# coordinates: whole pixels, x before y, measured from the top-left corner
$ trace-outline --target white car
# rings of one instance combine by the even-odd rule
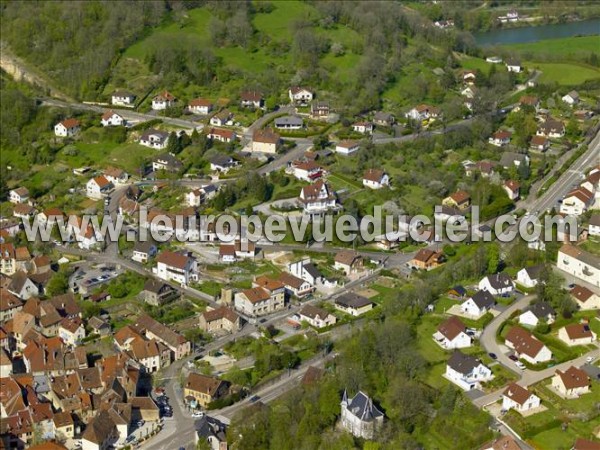
[[[204,416],[204,412],[194,412],[191,417],[194,418],[200,418]]]
[[[594,361],[595,357],[593,356],[588,356],[586,359],[586,363],[590,363]]]
[[[521,370],[525,370],[526,368],[525,364],[520,361],[516,361],[518,362],[515,362],[516,367],[520,369]]]

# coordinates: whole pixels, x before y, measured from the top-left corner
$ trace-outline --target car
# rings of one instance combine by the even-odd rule
[[[515,362],[516,367],[522,370],[524,370],[526,368],[525,364],[520,361],[516,361],[518,362]]]
[[[137,426],[140,427],[144,425],[145,423],[145,421],[143,420],[141,420],[137,422]]]
[[[495,360],[497,359],[497,355],[494,353],[489,353],[488,355],[491,359]]]
[[[194,418],[200,418],[204,416],[204,412],[194,412],[191,417]]]
[[[513,354],[508,356],[509,358],[510,359],[514,361],[518,361],[518,357],[515,355]]]
[[[251,397],[249,401],[250,403],[254,403],[258,401],[259,399],[260,401],[260,396],[255,395]]]
[[[568,290],[569,288],[570,290],[574,288],[575,286],[575,284],[574,283],[570,283],[568,286]]]
[[[588,356],[586,359],[586,363],[590,363],[594,361],[595,358],[592,356]]]

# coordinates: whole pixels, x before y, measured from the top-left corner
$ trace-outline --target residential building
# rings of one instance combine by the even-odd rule
[[[540,301],[529,306],[519,317],[519,323],[526,326],[535,327],[542,322],[549,324],[553,324],[556,318],[556,314],[554,310],[548,302]]]
[[[520,73],[523,69],[520,60],[510,59],[506,61],[505,65],[508,71],[511,72]]]
[[[299,200],[303,206],[305,214],[322,214],[328,211],[338,209],[337,200],[334,192],[330,188],[328,184],[321,180],[319,180],[314,183],[301,189]]]
[[[224,331],[226,332],[233,333],[241,329],[241,320],[238,314],[230,308],[225,306],[214,309],[210,309],[201,314],[199,320],[199,326],[203,331],[211,333],[220,333]]]
[[[522,413],[540,407],[541,399],[530,391],[516,383],[511,383],[506,389],[503,394],[502,409],[505,411],[512,409]]]
[[[39,285],[33,281],[32,277],[28,273],[24,271],[17,271],[12,277],[7,287],[10,293],[14,294],[14,295],[23,300],[26,300],[34,296],[37,296],[41,294]]]
[[[548,150],[550,146],[550,142],[548,138],[544,136],[540,136],[536,135],[531,138],[530,144],[530,148],[533,150],[539,151],[540,152],[544,152]]]
[[[136,96],[128,91],[121,90],[117,90],[112,94],[111,99],[111,104],[119,106],[133,106],[135,101]]]
[[[481,383],[489,381],[493,379],[492,371],[477,358],[473,356],[464,354],[456,349],[447,363],[445,374],[447,379],[466,391],[481,388]]]
[[[291,103],[302,105],[308,105],[314,98],[314,92],[306,88],[298,86],[294,86],[289,89],[288,93]]]
[[[336,144],[335,151],[340,154],[349,155],[354,153],[359,150],[360,146],[359,141],[347,140],[342,140]]]
[[[562,101],[566,103],[570,106],[571,106],[575,105],[579,103],[580,99],[579,95],[577,91],[572,90],[568,93],[562,97]]]
[[[521,107],[528,107],[532,108],[537,112],[540,106],[540,102],[539,98],[534,96],[528,95],[524,95],[519,99],[519,103],[518,107],[514,109],[514,111],[518,111]]]
[[[567,244],[561,247],[558,253],[557,267],[575,277],[597,287],[600,287],[600,258],[577,247]]]
[[[174,281],[183,285],[187,285],[191,282],[197,280],[197,263],[195,259],[184,254],[171,251],[162,251],[156,259],[157,266],[152,271],[160,278],[166,281]]]
[[[600,236],[600,214],[593,214],[590,218],[588,224],[588,235],[591,236]]]
[[[126,124],[126,120],[120,115],[112,110],[108,110],[102,115],[101,119],[101,123],[103,127],[112,126],[121,126]]]
[[[122,184],[126,183],[129,177],[128,173],[121,169],[113,167],[108,167],[104,172],[104,176],[107,180],[115,185]]]
[[[363,270],[363,258],[358,253],[351,251],[340,251],[335,255],[334,260],[334,269],[342,271],[347,275]]]
[[[558,331],[558,338],[564,342],[569,346],[584,345],[595,343],[597,336],[590,328],[588,322],[585,323],[576,323],[567,325]]]
[[[536,130],[536,135],[556,139],[564,137],[565,133],[565,124],[561,121],[549,118],[539,126],[537,132]]]
[[[235,294],[234,301],[235,309],[250,317],[258,317],[270,314],[284,308],[285,304],[285,289],[282,284],[280,289],[276,289],[272,293],[268,290],[262,287],[255,287],[243,290]]]
[[[306,161],[295,161],[291,162],[288,171],[292,173],[297,179],[308,182],[313,182],[318,179],[322,177],[323,173],[323,169],[317,164],[313,161],[310,160]]]
[[[285,116],[279,117],[274,119],[274,124],[277,129],[290,130],[301,130],[304,126],[303,119],[297,116]]]
[[[107,410],[102,410],[94,417],[88,423],[81,437],[81,444],[82,450],[105,450],[109,448],[118,441],[120,435],[116,425],[111,416]]]
[[[176,173],[183,169],[183,163],[172,154],[170,153],[165,153],[157,156],[152,162],[152,170],[155,172],[163,170],[167,172]]]
[[[85,338],[86,334],[83,322],[79,317],[72,318],[66,317],[60,321],[58,334],[59,336],[65,344],[74,347],[80,344],[84,338]]]
[[[243,107],[262,108],[264,105],[264,97],[262,92],[251,90],[241,92],[240,96],[241,106]]]
[[[312,293],[314,290],[314,286],[310,283],[301,278],[285,272],[279,274],[278,280],[284,284],[286,292],[289,296],[293,295],[299,298],[301,298]]]
[[[313,101],[311,104],[311,108],[310,117],[317,120],[326,119],[328,118],[331,111],[329,104],[326,102],[319,101],[315,102]]]
[[[148,262],[150,259],[156,255],[158,250],[157,246],[153,241],[149,240],[143,241],[137,241],[134,245],[131,259],[137,262],[144,263]]]
[[[444,349],[456,349],[470,347],[472,344],[472,338],[469,334],[468,336],[466,327],[462,321],[454,315],[438,326],[437,330],[433,335],[433,339]]]
[[[517,274],[517,278],[516,282],[522,286],[528,288],[532,288],[537,285],[539,280],[544,272],[545,268],[545,264],[540,264],[531,266],[521,269]]]
[[[424,121],[434,119],[440,116],[440,108],[433,106],[424,104],[420,104],[409,111],[405,115],[405,117],[413,120]]]
[[[536,364],[548,361],[552,359],[552,353],[544,344],[523,328],[518,326],[513,326],[509,331],[505,339],[505,345],[509,348],[513,349],[519,358],[523,359],[532,364]]]
[[[341,426],[355,436],[364,439],[374,439],[384,423],[384,415],[373,403],[372,399],[360,390],[353,398],[349,399],[345,390],[341,402]]]
[[[371,310],[374,306],[372,301],[367,298],[357,294],[350,292],[343,294],[335,299],[334,304],[335,308],[353,316],[359,316]]]
[[[291,274],[296,277],[306,282],[312,286],[323,283],[324,279],[323,275],[321,273],[313,263],[311,263],[309,257],[301,260],[293,262],[288,265],[288,269]]]
[[[207,133],[208,139],[214,140],[225,143],[229,143],[235,141],[237,138],[235,131],[221,128],[211,128]]]
[[[520,183],[514,180],[508,180],[503,183],[503,188],[507,194],[510,200],[514,201],[519,199],[520,195]]]
[[[495,146],[501,147],[509,144],[512,134],[511,132],[504,130],[500,130],[496,132],[492,134],[492,135],[489,139],[489,143]]]
[[[145,314],[139,316],[134,325],[135,329],[143,333],[144,337],[149,340],[154,339],[162,343],[168,347],[174,360],[178,360],[190,354],[191,350],[191,343],[181,335],[153,319],[149,316]]]
[[[168,144],[169,134],[168,132],[154,129],[149,129],[142,133],[139,139],[139,144],[151,148],[161,150],[166,148]]]
[[[203,115],[207,115],[213,110],[213,105],[211,101],[207,99],[203,98],[197,98],[192,100],[188,104],[188,109],[191,113]]]
[[[578,187],[567,193],[560,206],[560,211],[562,214],[579,216],[585,213],[594,203],[594,193],[583,187]]]
[[[370,168],[365,171],[362,180],[363,186],[373,189],[380,189],[384,187],[389,186],[389,177],[383,170]]]
[[[62,121],[55,125],[54,130],[56,136],[63,137],[72,137],[78,134],[80,130],[81,125],[79,120],[73,118],[69,118]]]
[[[333,325],[335,324],[337,319],[334,315],[323,309],[312,305],[306,305],[299,311],[298,316],[300,321],[305,321],[315,328],[322,328]]]
[[[395,118],[392,114],[380,111],[379,111],[374,114],[373,118],[373,122],[377,125],[383,126],[386,127],[391,127],[395,122]]]
[[[586,287],[581,285],[575,284],[575,286],[571,289],[570,293],[573,299],[579,308],[579,309],[583,310],[600,309],[600,295],[599,295]]]
[[[444,256],[442,252],[435,251],[427,248],[421,248],[415,255],[407,264],[414,269],[419,270],[432,270],[440,266],[444,261]]]
[[[211,117],[209,121],[210,125],[220,127],[233,124],[232,120],[234,116],[232,112],[228,110],[223,110],[218,112]]]
[[[183,386],[183,392],[185,400],[192,408],[206,408],[212,402],[227,395],[229,391],[230,383],[224,380],[201,374],[192,372],[188,374]]]
[[[557,370],[555,374],[552,378],[551,384],[553,388],[565,397],[571,397],[575,398],[590,392],[591,385],[591,381],[586,372],[571,365],[567,370],[563,371]]]
[[[152,98],[152,106],[151,106],[153,110],[164,110],[172,107],[176,105],[177,100],[169,91],[164,91]]]
[[[508,152],[504,152],[500,160],[500,165],[506,169],[509,169],[513,167],[519,167],[522,165],[529,166],[530,159],[527,155],[522,153]]]
[[[147,303],[154,306],[160,306],[178,297],[179,295],[177,291],[170,285],[154,279],[150,279],[145,282],[144,288],[140,293],[140,298],[144,300]]]
[[[13,208],[13,216],[17,218],[26,219],[31,219],[37,214],[37,210],[28,204],[24,203],[18,203]]]
[[[512,293],[514,289],[514,285],[512,280],[507,274],[503,273],[497,273],[499,274],[490,275],[485,277],[480,281],[478,286],[480,290],[486,291],[494,295],[506,295]]]
[[[373,124],[371,122],[361,121],[353,124],[352,127],[353,131],[358,133],[365,134],[370,134],[373,132],[374,128]]]
[[[18,187],[20,188],[13,189],[9,191],[8,199],[10,203],[17,204],[26,203],[29,199],[29,190],[25,187]]]
[[[484,290],[480,290],[464,302],[460,305],[461,311],[465,314],[475,317],[480,317],[487,313],[496,303],[494,298],[490,292]]]
[[[276,154],[282,143],[280,135],[276,133],[271,129],[264,129],[262,130],[256,130],[253,134],[251,151],[254,152],[270,154]]]
[[[581,438],[578,438],[575,442],[571,450],[600,450],[600,443],[596,441],[593,441]]]
[[[457,208],[461,210],[466,210],[470,206],[471,198],[468,192],[462,190],[458,190],[452,194],[442,200],[442,205]]]
[[[219,153],[212,157],[209,161],[211,170],[214,171],[226,173],[231,169],[235,167],[240,163],[228,155],[221,154]]]
[[[102,175],[96,177],[89,180],[86,185],[86,192],[88,197],[94,199],[101,199],[110,193],[114,189],[114,185]]]

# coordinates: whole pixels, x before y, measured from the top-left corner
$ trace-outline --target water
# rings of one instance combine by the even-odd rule
[[[500,29],[487,32],[474,34],[475,40],[479,46],[491,45],[500,45],[526,43],[534,42],[542,40],[570,37],[578,35],[600,35],[600,19],[590,19],[585,21],[543,25],[520,28],[504,29]]]

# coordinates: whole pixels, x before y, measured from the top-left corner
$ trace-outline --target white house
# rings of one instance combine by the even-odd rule
[[[55,125],[54,130],[56,136],[63,137],[70,137],[74,136],[79,133],[80,129],[80,121],[74,118],[70,118],[62,121]]]
[[[258,91],[252,90],[249,90],[241,92],[240,97],[240,103],[242,107],[258,108],[262,108],[264,105],[264,98],[263,93]]]
[[[104,172],[104,176],[107,180],[115,185],[122,184],[126,183],[129,177],[128,173],[121,169],[112,167],[108,167]]]
[[[286,272],[282,272],[277,279],[284,284],[286,291],[289,296],[295,296],[301,298],[313,292],[315,287],[310,283],[303,279]]]
[[[323,283],[324,279],[321,273],[313,263],[311,263],[309,258],[305,258],[305,259],[290,263],[288,267],[289,272],[294,276],[309,283],[312,286]]]
[[[492,371],[479,360],[473,356],[466,355],[457,350],[452,355],[447,363],[445,375],[447,379],[466,391],[481,388],[481,383],[493,380]]]
[[[355,436],[364,439],[373,439],[378,435],[376,434],[382,426],[384,421],[384,415],[373,403],[372,399],[360,390],[353,398],[348,399],[346,391],[344,391],[341,406],[341,424],[343,428]]]
[[[543,264],[538,264],[540,265],[531,266],[521,269],[517,274],[517,283],[527,288],[531,288],[535,287],[538,283],[538,281],[543,272],[545,267]]]
[[[208,139],[221,142],[228,143],[235,141],[237,138],[235,131],[221,128],[211,128],[207,134]]]
[[[437,118],[440,114],[440,109],[434,106],[424,104],[420,104],[409,111],[405,114],[405,117],[410,119],[415,120],[423,121]]]
[[[531,138],[530,144],[530,148],[533,150],[539,151],[540,152],[544,152],[548,150],[550,146],[550,142],[548,138],[544,136],[540,136],[536,135]]]
[[[302,205],[306,214],[321,214],[338,208],[337,201],[335,194],[326,183],[321,180],[319,180],[308,186],[303,187],[300,192],[299,201]]]
[[[203,201],[203,194],[200,188],[194,189],[186,193],[185,196],[186,204],[191,207],[197,207],[201,205]]]
[[[169,138],[169,132],[151,129],[145,131],[140,137],[139,142],[140,144],[150,148],[157,149],[165,149],[167,146]]]
[[[575,105],[575,104],[579,103],[580,99],[578,92],[573,90],[568,93],[562,97],[562,101],[566,103],[571,106]]]
[[[314,93],[310,90],[304,87],[294,86],[289,89],[288,94],[291,102],[296,104],[305,105],[309,104],[314,98]]]
[[[487,313],[496,303],[494,297],[488,291],[484,290],[480,290],[475,294],[460,305],[461,311],[465,314],[475,317],[480,317]]]
[[[349,292],[340,296],[335,299],[334,304],[335,308],[353,316],[359,316],[369,311],[373,308],[373,303],[367,298],[357,294]]]
[[[195,259],[180,253],[178,253],[171,251],[162,251],[156,259],[157,265],[153,270],[153,271],[158,277],[166,281],[174,281],[183,285],[189,285],[190,282],[197,280],[198,276],[197,263]]]
[[[149,240],[143,241],[137,241],[134,246],[131,259],[141,263],[145,263],[157,254],[157,248],[156,244]]]
[[[188,110],[194,114],[207,115],[212,111],[213,105],[211,101],[207,99],[201,98],[197,98],[190,101],[188,105]]]
[[[535,135],[540,136],[556,139],[564,137],[566,131],[564,123],[561,121],[550,118],[547,118],[538,128]]]
[[[151,106],[153,110],[164,110],[171,107],[175,106],[177,100],[171,93],[167,91],[163,91],[157,95],[152,99],[152,106]]]
[[[354,153],[359,150],[360,147],[359,142],[351,140],[342,140],[336,144],[335,151],[338,153],[345,155],[349,155]]]
[[[343,272],[347,275],[360,271],[363,267],[363,258],[357,253],[353,251],[341,251],[335,254],[334,261],[334,269]]]
[[[256,130],[253,134],[251,150],[254,152],[272,154],[276,154],[282,143],[281,138],[279,134],[270,129],[264,129],[262,130]]]
[[[554,389],[564,396],[569,398],[576,398],[590,392],[591,382],[589,377],[585,371],[570,365],[570,367],[565,371],[556,370],[555,374],[552,378],[551,385]]]
[[[263,287],[255,287],[235,293],[234,302],[235,309],[244,314],[251,317],[258,317],[270,314],[283,309],[285,305],[285,288],[282,284],[271,292]]]
[[[542,342],[537,339],[529,332],[523,328],[518,326],[513,326],[506,335],[505,341],[505,345],[509,348],[513,349],[519,358],[521,358],[532,364],[536,364],[548,361],[552,359],[552,353]]]
[[[503,394],[502,409],[506,411],[513,409],[519,412],[525,412],[539,407],[541,402],[540,398],[525,388],[515,383],[511,383],[506,389]]]
[[[67,317],[60,321],[58,332],[58,334],[61,339],[66,345],[74,347],[80,344],[83,339],[85,338],[86,334],[83,322],[79,317],[71,318]]]
[[[96,177],[89,180],[86,185],[86,192],[88,197],[94,199],[101,199],[109,193],[114,189],[114,186],[105,176],[101,175]]]
[[[8,198],[11,203],[16,204],[24,203],[28,201],[29,199],[29,190],[24,187],[20,187],[9,191],[9,195]]]
[[[508,71],[511,72],[520,73],[523,69],[519,60],[507,60],[505,64]]]
[[[526,309],[519,317],[519,323],[526,326],[535,327],[542,321],[548,324],[552,324],[555,320],[556,316],[555,312],[549,303],[543,301],[535,303]]]
[[[579,216],[583,214],[591,207],[594,202],[594,194],[585,188],[583,187],[578,187],[566,194],[560,206],[560,213],[568,215]]]
[[[125,125],[126,121],[123,117],[112,110],[108,110],[102,115],[101,119],[101,123],[103,127],[112,126],[118,126]]]
[[[558,335],[559,339],[566,343],[568,346],[585,345],[594,343],[597,337],[595,333],[592,331],[587,323],[576,323],[567,325],[559,330]]]
[[[131,93],[126,91],[118,90],[113,93],[111,99],[111,104],[119,106],[133,106],[136,96]]]
[[[600,309],[600,296],[596,293],[584,286],[578,285],[577,284],[571,289],[570,293],[577,306],[582,310]]]
[[[210,164],[210,170],[219,172],[226,173],[231,169],[235,167],[240,163],[228,155],[221,154],[217,154],[209,160]]]
[[[156,172],[157,171],[164,170],[168,172],[177,172],[183,168],[183,163],[179,160],[171,153],[165,153],[157,156],[152,162],[152,170]]]
[[[292,130],[299,130],[304,127],[304,123],[302,118],[295,116],[285,116],[279,117],[274,119],[274,124],[277,129]]]
[[[489,143],[495,146],[501,147],[509,144],[511,139],[512,133],[506,130],[500,130],[496,132],[492,134],[492,135],[489,139]]]
[[[514,201],[518,199],[520,195],[520,185],[517,181],[513,180],[508,180],[503,184],[503,188],[507,194],[509,198],[509,199]]]
[[[315,328],[323,328],[332,325],[336,324],[336,317],[327,311],[321,308],[316,307],[312,305],[306,305],[299,311],[298,316],[300,321],[305,321]]]
[[[437,328],[437,331],[433,334],[433,338],[443,349],[456,349],[470,347],[472,344],[472,337],[468,335],[466,327],[462,321],[455,316],[451,316]]]
[[[365,134],[370,134],[373,132],[374,128],[373,124],[371,122],[367,122],[361,121],[362,122],[357,122],[352,125],[353,131],[358,133]]]
[[[510,294],[514,290],[514,286],[513,282],[507,274],[501,273],[490,275],[485,277],[480,281],[478,286],[480,290],[484,290],[494,295],[503,295]]]
[[[562,246],[558,253],[557,266],[560,269],[596,287],[600,287],[600,258],[590,253],[584,251],[577,247],[568,244]]]
[[[323,173],[323,169],[317,164],[311,160],[306,161],[295,161],[290,164],[288,171],[292,173],[294,177],[300,180],[308,182],[312,182],[322,177]]]
[[[223,110],[211,116],[209,123],[214,126],[221,127],[230,124],[233,118],[233,113],[228,110]]]
[[[383,170],[375,169],[367,169],[363,176],[363,186],[373,189],[380,189],[384,187],[389,186],[389,177]]]

